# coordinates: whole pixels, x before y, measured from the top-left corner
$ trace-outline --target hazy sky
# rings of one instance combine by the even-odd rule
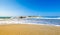
[[[0,0],[0,16],[60,16],[60,0]]]

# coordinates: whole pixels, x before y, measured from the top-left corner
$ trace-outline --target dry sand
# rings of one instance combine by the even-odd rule
[[[13,25],[9,24],[11,25],[0,25],[0,35],[60,35],[60,27],[52,26],[41,25],[37,25],[27,24],[11,24]]]

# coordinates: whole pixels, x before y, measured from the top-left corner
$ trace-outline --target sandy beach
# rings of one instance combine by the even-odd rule
[[[0,35],[60,35],[60,27],[55,26],[51,26],[47,25],[48,26],[44,25],[39,25],[27,24],[12,24],[8,25],[0,25]]]

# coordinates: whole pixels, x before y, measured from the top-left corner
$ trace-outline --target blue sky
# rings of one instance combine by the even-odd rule
[[[0,16],[60,16],[60,0],[0,0]]]

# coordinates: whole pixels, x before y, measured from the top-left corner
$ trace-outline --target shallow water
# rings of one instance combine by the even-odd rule
[[[35,24],[44,24],[55,25],[60,25],[60,19],[41,19],[31,18],[27,18],[25,19],[14,19],[10,20],[12,19],[8,20],[3,20],[1,21],[0,19],[0,24],[6,24],[4,23],[8,24],[15,23],[17,24],[20,23],[18,24],[22,23],[20,24],[25,23],[29,24],[27,23]]]
[[[51,24],[56,25],[60,25],[60,19],[26,19],[24,20],[28,23],[32,23],[43,24]]]

